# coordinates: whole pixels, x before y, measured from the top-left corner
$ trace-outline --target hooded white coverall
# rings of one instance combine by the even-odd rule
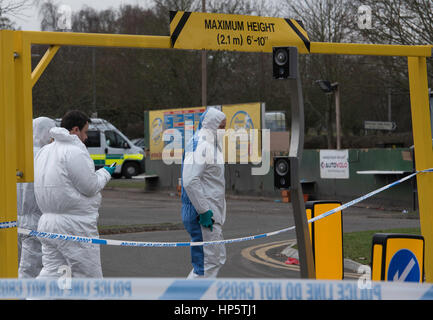
[[[71,134],[65,128],[54,128],[49,132],[55,141],[40,150],[35,159],[35,193],[37,202],[43,214],[39,220],[38,231],[99,238],[97,223],[99,215],[98,211],[101,201],[101,192],[112,176],[103,167],[95,172],[95,167],[86,147],[76,135]],[[94,245],[86,243],[41,238],[42,246],[42,259],[43,267],[38,277],[48,277],[57,278],[61,276],[60,267],[65,266],[71,268],[71,277],[101,278],[102,274],[99,245]]]
[[[185,154],[182,171],[182,221],[193,242],[223,240],[222,229],[226,216],[224,161],[221,147],[217,142],[217,130],[220,124],[225,118],[225,114],[214,108],[209,108],[201,117],[197,132],[185,147]],[[191,258],[193,269],[187,278],[212,278],[216,277],[221,267],[226,262],[226,251],[224,243],[219,245],[191,246]],[[212,231],[208,228],[201,226],[198,221],[198,215],[203,213],[212,209],[214,222]]]
[[[17,205],[18,227],[34,230],[36,230],[41,214],[42,214],[36,202],[33,183],[17,183]],[[38,238],[19,234],[18,238],[20,246],[20,256],[18,274],[19,278],[35,278],[40,273],[42,266],[42,260],[41,243]],[[33,154],[35,157],[39,149],[51,141],[49,130],[56,126],[54,120],[46,117],[40,117],[33,120]]]

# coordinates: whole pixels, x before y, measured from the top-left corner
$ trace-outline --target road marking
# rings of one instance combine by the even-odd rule
[[[295,271],[299,271],[300,267],[297,265],[288,265],[278,260],[272,258],[266,253],[270,250],[277,247],[293,245],[296,241],[296,239],[292,239],[290,240],[286,240],[258,245],[245,248],[241,251],[241,255],[248,260],[253,262],[275,268]],[[358,279],[362,274],[353,273],[349,272],[344,272],[344,278]],[[256,255],[257,257],[253,256]]]
[[[287,246],[292,244],[297,241],[294,239],[286,240],[275,242],[257,245],[246,248],[241,251],[241,255],[248,260],[257,263],[269,266],[275,268],[297,271],[299,271],[299,267],[291,265],[287,265],[280,261],[273,259],[266,255],[266,251],[267,251],[278,246]],[[253,251],[260,259],[256,258],[252,254]],[[259,250],[260,256],[255,250]]]
[[[293,241],[288,241],[285,243],[270,244],[269,246],[263,247],[256,250],[255,253],[258,257],[262,259],[278,266],[281,266],[287,269],[298,271],[299,271],[299,266],[286,264],[283,262],[272,258],[266,253],[270,250],[274,248],[279,247],[283,245],[288,246],[293,244],[296,243],[296,240],[291,240]]]

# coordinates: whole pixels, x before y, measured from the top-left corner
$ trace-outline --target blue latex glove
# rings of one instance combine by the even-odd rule
[[[114,171],[115,173],[116,166],[111,167],[107,166],[104,166],[104,169],[108,171],[110,174],[111,175],[113,175]]]
[[[202,214],[199,214],[199,224],[205,227],[210,228],[211,231],[213,231],[213,226],[214,220],[210,218],[213,216],[213,212],[210,210],[209,210]]]

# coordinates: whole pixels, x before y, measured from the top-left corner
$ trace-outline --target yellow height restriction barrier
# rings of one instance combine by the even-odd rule
[[[367,44],[324,43],[310,42],[307,34],[300,22],[292,19],[284,19],[213,14],[187,14],[179,12],[172,12],[170,22],[171,36],[158,36],[53,32],[17,31],[0,30],[0,200],[2,204],[0,211],[0,222],[16,221],[16,182],[33,182],[32,118],[32,89],[47,66],[62,46],[78,46],[173,49],[186,49],[211,50],[215,49],[215,41],[219,50],[270,52],[273,46],[296,46],[301,54],[334,54],[396,56],[408,56],[409,81],[414,141],[416,153],[416,170],[420,171],[433,167],[433,155],[428,99],[426,57],[431,57],[432,46],[414,46]],[[433,199],[430,195],[433,185],[433,174],[417,175],[421,231],[425,241],[425,259],[426,281],[433,282]],[[17,228],[0,229],[0,277],[15,277],[17,273]],[[31,45],[46,45],[51,46],[33,71],[31,67]],[[187,33],[192,31],[196,23],[202,31],[195,34],[193,43],[184,40]],[[193,47],[196,43],[200,43],[199,48]]]
[[[339,280],[343,279],[344,275],[343,247],[342,226],[342,212],[340,211],[323,219],[309,223],[310,238],[311,238],[317,279],[328,279]],[[307,220],[318,216],[340,206],[342,202],[332,201],[310,201],[305,203]]]

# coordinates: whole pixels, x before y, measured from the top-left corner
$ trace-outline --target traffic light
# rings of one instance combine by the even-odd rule
[[[296,47],[273,47],[273,77],[276,79],[296,79],[297,75],[297,57],[298,53]]]
[[[280,189],[288,189],[290,186],[290,177],[291,179],[290,172],[290,162],[289,157],[274,157],[274,184],[275,188]]]

